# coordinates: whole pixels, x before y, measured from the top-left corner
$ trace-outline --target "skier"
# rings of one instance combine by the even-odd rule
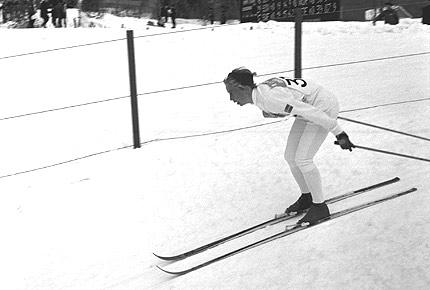
[[[338,124],[336,120],[339,112],[339,107],[337,99],[331,92],[311,80],[279,78],[271,78],[257,85],[254,82],[253,78],[256,74],[243,67],[231,71],[224,81],[227,90],[230,95],[230,100],[241,106],[248,104],[253,104],[263,111],[263,116],[267,118],[276,117],[294,116],[295,120],[290,131],[285,152],[285,158],[296,181],[302,193],[298,200],[285,210],[285,214],[291,215],[307,211],[304,217],[298,221],[298,224],[306,223],[313,224],[319,220],[329,216],[330,214],[323,195],[321,179],[319,171],[312,160],[330,131],[338,138],[335,144],[340,145],[342,149],[347,149],[351,152],[354,147],[347,135]]]

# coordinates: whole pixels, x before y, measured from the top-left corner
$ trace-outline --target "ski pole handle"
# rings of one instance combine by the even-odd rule
[[[419,157],[403,154],[387,151],[373,148],[357,145],[355,145],[355,148],[357,148],[372,151],[387,154],[403,157],[412,159],[419,160],[423,161],[430,162],[430,159]]]

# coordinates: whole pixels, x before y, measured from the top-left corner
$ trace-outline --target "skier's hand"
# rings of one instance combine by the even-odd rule
[[[272,113],[263,111],[263,116],[266,118],[277,118],[284,117],[287,115],[282,114]]]
[[[352,151],[352,148],[355,148],[354,144],[350,141],[348,135],[344,132],[343,132],[336,136],[337,140],[337,141],[334,142],[334,144],[339,145],[342,149]]]

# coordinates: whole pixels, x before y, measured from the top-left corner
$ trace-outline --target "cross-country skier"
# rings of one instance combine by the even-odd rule
[[[298,224],[306,223],[313,224],[319,220],[329,216],[330,214],[323,195],[321,179],[319,171],[313,162],[313,158],[326,138],[329,132],[333,133],[337,139],[336,144],[340,145],[342,149],[347,149],[351,152],[354,147],[348,136],[338,124],[336,119],[339,112],[339,105],[335,96],[329,91],[315,82],[308,80],[277,77],[268,79],[258,85],[254,83],[254,74],[249,69],[242,67],[231,71],[224,81],[226,88],[230,95],[230,100],[241,106],[252,103],[262,110],[264,117],[277,117],[294,116],[295,120],[290,131],[285,152],[285,158],[302,193],[298,200],[286,209],[285,213],[290,215],[308,210],[305,216],[299,220]]]

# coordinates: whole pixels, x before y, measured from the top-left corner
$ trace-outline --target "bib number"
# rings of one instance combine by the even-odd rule
[[[298,86],[300,85],[301,87],[305,87],[307,86],[307,82],[305,80],[301,79],[291,79],[283,77],[279,77],[282,79],[287,82],[288,86],[292,86],[292,84],[294,84]]]

